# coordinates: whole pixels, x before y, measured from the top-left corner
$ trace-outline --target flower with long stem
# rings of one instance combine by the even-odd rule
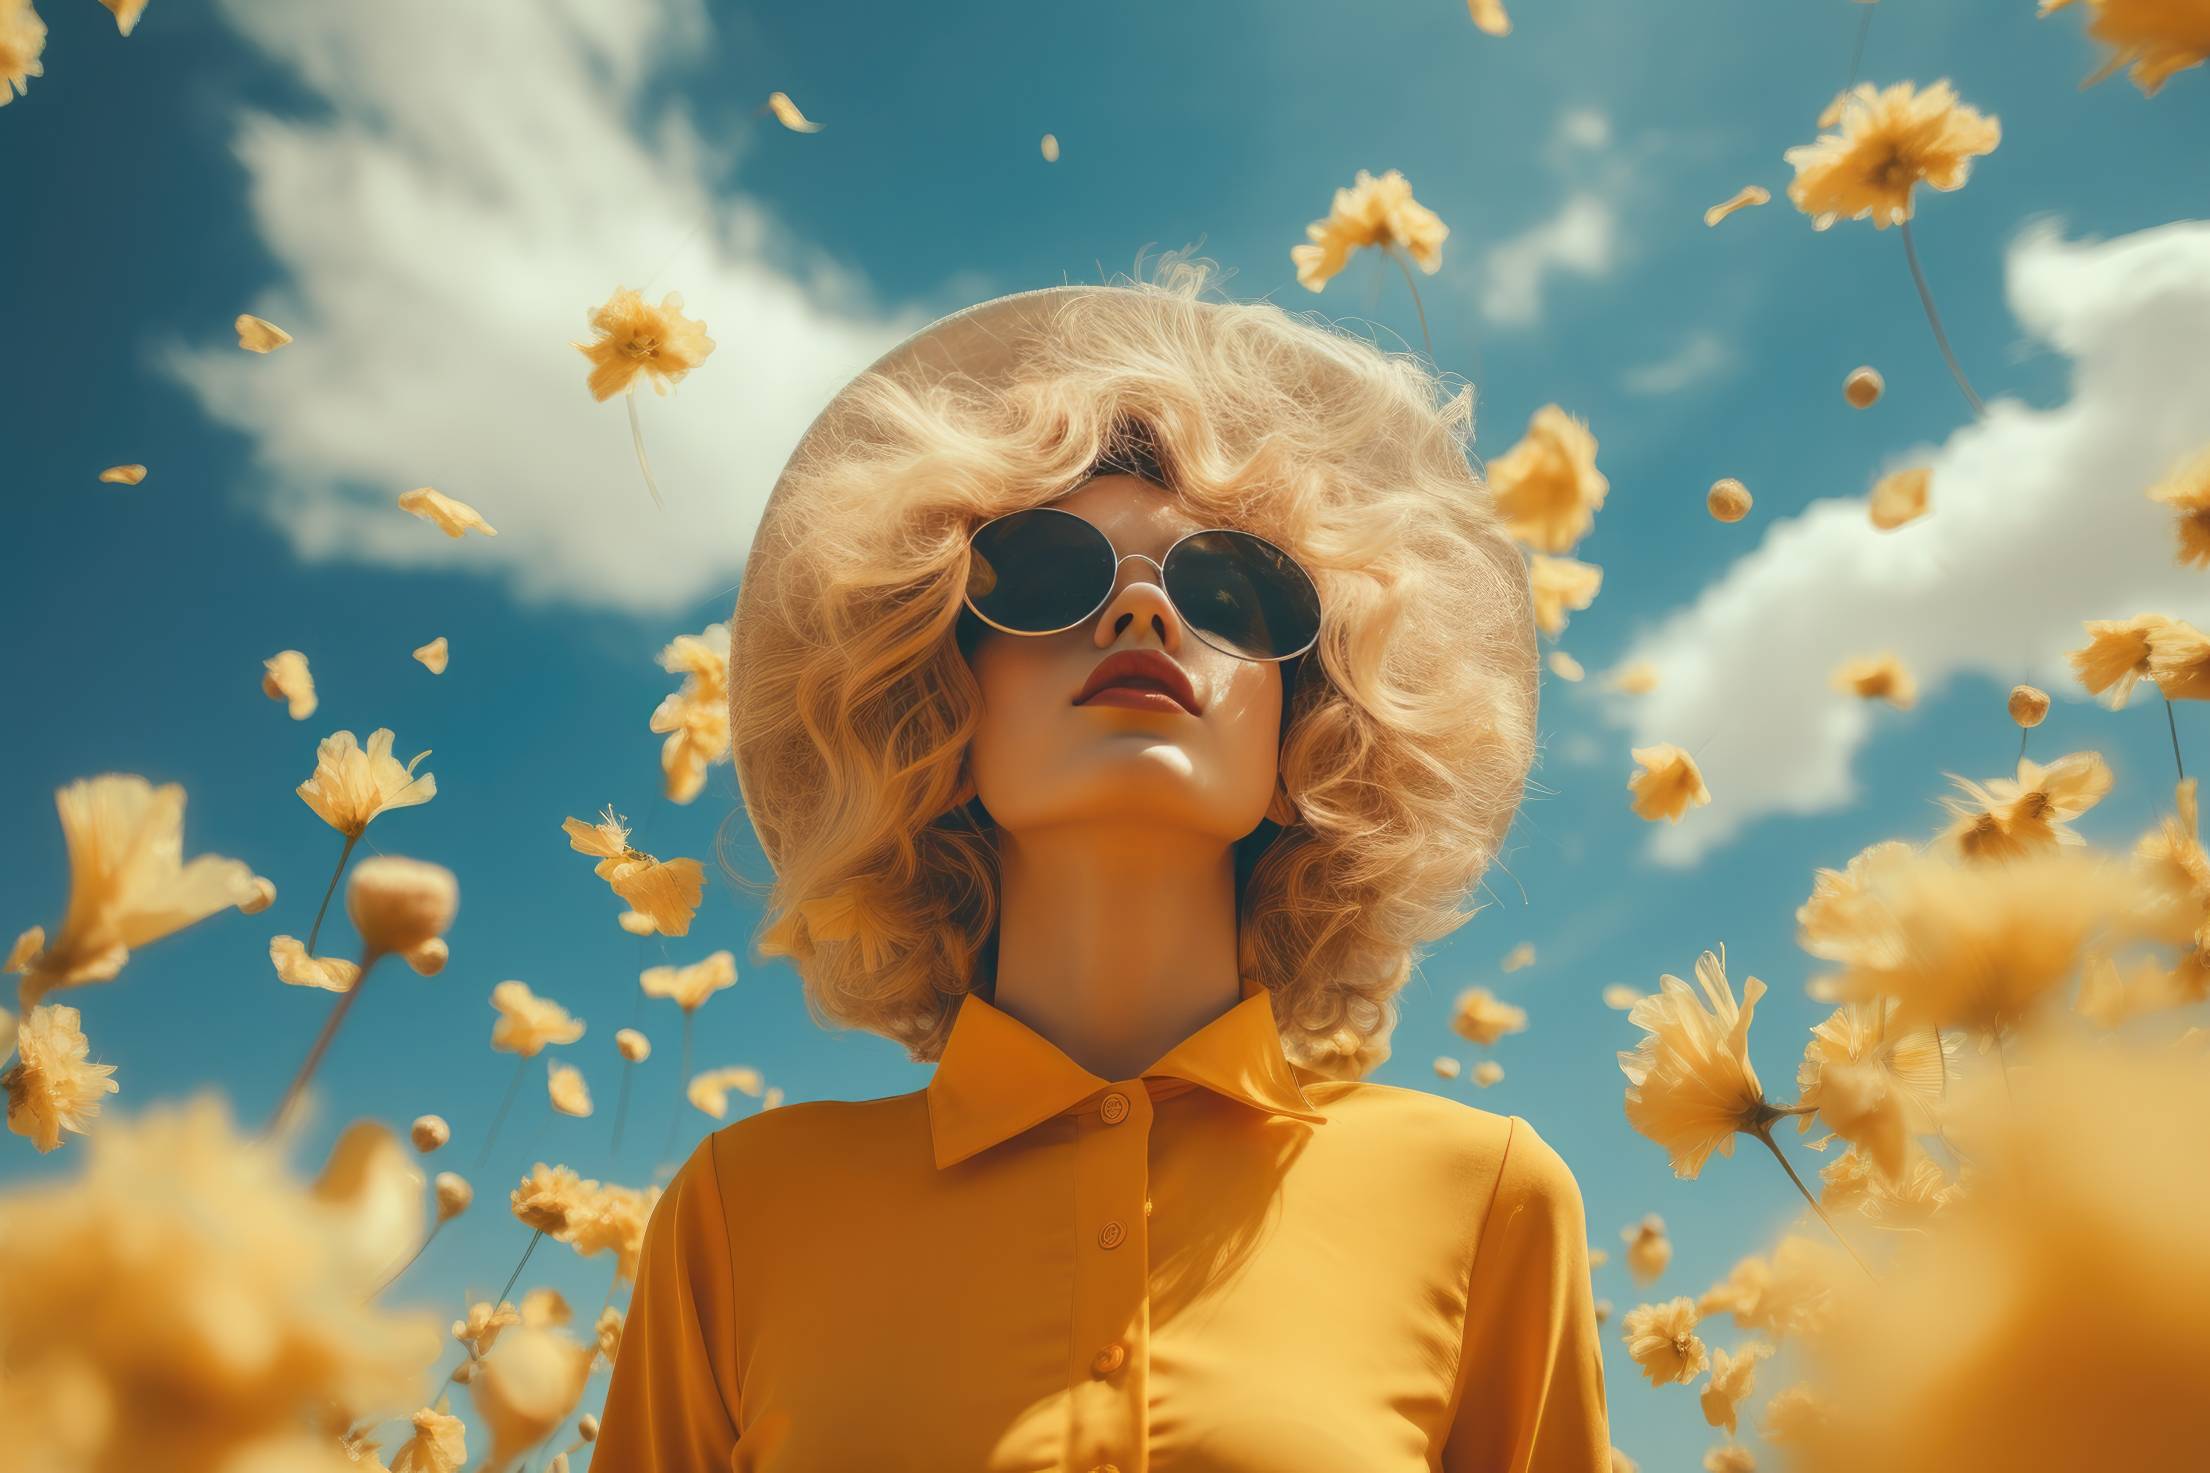
[[[715,951],[702,961],[686,966],[665,965],[646,968],[639,975],[643,996],[674,1000],[682,1010],[683,1019],[677,1101],[670,1122],[668,1142],[663,1148],[663,1154],[672,1147],[676,1123],[681,1118],[684,1086],[690,1078],[694,1015],[710,996],[735,984],[738,976],[733,953],[725,949]]]
[[[315,773],[295,791],[319,817],[344,836],[343,847],[305,944],[306,955],[313,956],[321,925],[351,853],[368,826],[383,811],[430,802],[437,792],[434,774],[414,770],[430,754],[427,748],[403,765],[391,754],[396,734],[387,727],[372,730],[365,750],[351,730],[340,730],[318,743]]]
[[[646,456],[636,405],[635,387],[643,376],[661,396],[703,362],[715,347],[702,322],[683,316],[681,294],[669,291],[658,306],[649,305],[636,290],[618,287],[608,301],[590,312],[588,322],[596,335],[591,343],[571,343],[593,363],[586,386],[599,403],[620,392],[626,399],[635,453],[654,503],[664,508]]]
[[[1412,292],[1429,360],[1433,362],[1434,352],[1411,264],[1432,276],[1440,269],[1442,245],[1450,230],[1437,216],[1413,198],[1412,187],[1399,170],[1390,169],[1378,178],[1360,168],[1351,187],[1336,189],[1329,215],[1306,226],[1308,241],[1292,246],[1291,254],[1300,284],[1317,293],[1341,270],[1352,253],[1363,247],[1378,247],[1398,263]]]
[[[495,986],[490,1001],[500,1015],[493,1029],[491,1045],[494,1050],[511,1052],[517,1055],[517,1068],[480,1149],[475,1165],[479,1168],[487,1161],[500,1128],[517,1093],[528,1061],[548,1046],[573,1043],[585,1033],[585,1022],[572,1016],[558,1003],[536,996],[524,982],[509,979]]]
[[[2186,690],[2180,667],[2202,637],[2189,626],[2159,613],[2141,613],[2128,620],[2084,620],[2089,643],[2066,656],[2085,689],[2111,710],[2124,708],[2141,678],[2154,678],[2165,699],[2168,729],[2179,778],[2185,778],[2172,702],[2174,689]],[[2159,647],[2165,651],[2162,672],[2158,667]]]
[[[1973,158],[1992,152],[2001,140],[1999,120],[1963,105],[1945,78],[1922,90],[1905,81],[1883,89],[1868,83],[1855,84],[1828,111],[1839,127],[1810,144],[1785,149],[1783,158],[1797,170],[1788,192],[1792,201],[1823,231],[1840,218],[1871,218],[1876,229],[1900,225],[1907,262],[1936,341],[1952,375],[1976,415],[1984,414],[1984,405],[1951,350],[1909,231],[1917,185],[1950,192],[1965,184]]]

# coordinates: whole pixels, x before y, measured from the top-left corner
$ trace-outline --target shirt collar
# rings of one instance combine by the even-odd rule
[[[1112,1082],[1089,1073],[1046,1038],[975,993],[965,994],[927,1091],[935,1163],[940,1169],[1002,1142],[1074,1106]],[[1283,1050],[1268,991],[1253,979],[1243,978],[1240,1002],[1177,1044],[1142,1073],[1184,1079],[1258,1109],[1312,1123],[1327,1121],[1304,1096]]]

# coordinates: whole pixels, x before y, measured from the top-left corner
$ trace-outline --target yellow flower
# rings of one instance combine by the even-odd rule
[[[1941,836],[1966,859],[2008,859],[2053,844],[2080,845],[2086,841],[2067,824],[2092,807],[2110,790],[2115,778],[2097,752],[2072,753],[2045,766],[2028,758],[2020,758],[2015,779],[1997,778],[1984,785],[1954,774],[1947,774],[1971,801],[1946,796],[1941,802],[1955,820]]]
[[[1710,1379],[1700,1398],[1701,1409],[1709,1425],[1723,1428],[1731,1435],[1737,1432],[1738,1405],[1753,1393],[1756,1364],[1774,1353],[1774,1346],[1765,1341],[1749,1341],[1731,1354],[1722,1348],[1712,1351]]]
[[[1889,474],[1878,481],[1869,496],[1867,506],[1868,518],[1875,528],[1885,531],[1900,527],[1925,515],[1929,500],[1931,470],[1925,467],[1913,467]]]
[[[113,13],[120,34],[127,37],[131,34],[149,0],[99,0],[103,5]]]
[[[1806,1383],[1797,1382],[1776,1392],[1767,1402],[1760,1432],[1766,1441],[1791,1447],[1817,1432],[1829,1414],[1829,1407]]]
[[[1832,673],[1830,684],[1835,690],[1867,699],[1885,699],[1897,709],[1909,709],[1915,704],[1917,692],[1916,680],[1893,652],[1883,652],[1878,654],[1846,660]]]
[[[100,1114],[102,1097],[119,1090],[113,1065],[87,1063],[89,1044],[81,1029],[78,1009],[51,1003],[29,1009],[14,1038],[19,1060],[0,1077],[8,1099],[7,1128],[31,1140],[41,1154],[58,1149],[64,1131],[85,1134],[88,1122]]]
[[[565,1326],[573,1322],[572,1306],[554,1289],[542,1286],[526,1292],[519,1308],[520,1323],[526,1326],[546,1328]]]
[[[1476,1085],[1483,1088],[1488,1088],[1501,1081],[1505,1074],[1502,1066],[1493,1060],[1481,1060],[1474,1065],[1471,1077]]]
[[[2210,640],[2190,624],[2175,620],[2150,634],[2149,664],[2151,676],[2166,700],[2210,700]]]
[[[1656,666],[1648,660],[1637,660],[1622,668],[1610,679],[1611,688],[1626,694],[1645,694],[1657,688],[1660,678]]]
[[[520,1317],[512,1304],[504,1301],[495,1306],[486,1300],[470,1304],[465,1319],[454,1321],[450,1329],[453,1339],[469,1347],[472,1356],[479,1357],[487,1353],[503,1329],[519,1323]]]
[[[2178,545],[2177,560],[2184,565],[2195,567],[2210,566],[2210,446],[2205,446],[2173,469],[2164,481],[2150,488],[2147,493],[2151,499],[2172,507],[2177,511],[2175,531]]]
[[[1532,415],[1526,437],[1486,466],[1486,480],[1497,511],[1505,520],[1509,534],[1533,551],[1566,554],[1587,534],[1608,493],[1608,480],[1596,467],[1597,442],[1585,423],[1553,403],[1542,406]]]
[[[2083,87],[2097,83],[2129,64],[2131,77],[2142,96],[2154,96],[2171,74],[2203,64],[2210,56],[2210,9],[2198,0],[2088,0],[2090,15],[2086,34],[2114,49],[2103,65],[2082,83]],[[2039,14],[2043,17],[2070,4],[2074,0],[2041,0]]]
[[[276,324],[254,315],[241,313],[234,320],[234,328],[241,348],[264,355],[294,341],[292,336]]]
[[[1510,34],[1511,24],[1501,0],[1468,0],[1469,16],[1475,26],[1487,34],[1500,37]]]
[[[55,791],[70,867],[70,897],[60,932],[49,947],[43,927],[31,927],[14,943],[6,970],[23,974],[18,1005],[27,1010],[54,989],[113,979],[135,950],[226,908],[257,902],[260,893],[253,870],[241,861],[207,854],[182,861],[185,790],[174,782],[157,787],[136,774],[111,773],[77,781]]]
[[[450,537],[459,538],[472,529],[486,536],[497,536],[497,531],[471,506],[428,487],[418,487],[402,493],[397,500],[399,507],[420,518],[436,525]]]
[[[357,984],[361,969],[357,963],[338,958],[308,956],[303,942],[291,935],[278,935],[271,938],[269,945],[270,958],[280,980],[289,985],[319,988],[337,993],[349,992]]]
[[[596,1325],[597,1346],[598,1352],[609,1366],[613,1365],[618,1356],[625,1315],[620,1309],[609,1305],[602,1309]]]
[[[584,1022],[574,1018],[558,1003],[535,996],[525,982],[510,979],[495,986],[490,1000],[501,1016],[494,1026],[491,1045],[495,1050],[513,1052],[522,1057],[533,1057],[549,1045],[564,1045],[578,1040],[586,1030]]]
[[[1606,1006],[1623,1011],[1630,1010],[1645,994],[1631,986],[1617,983],[1607,985],[1602,991],[1602,999]]]
[[[461,1419],[427,1407],[414,1412],[412,1419],[414,1435],[396,1451],[389,1465],[389,1473],[460,1473],[467,1461],[465,1427]]]
[[[610,1250],[616,1255],[616,1283],[633,1283],[642,1254],[645,1232],[653,1210],[663,1193],[658,1185],[641,1190],[608,1183],[599,1189],[588,1210],[571,1226],[569,1242],[581,1256],[588,1257]]]
[[[1391,168],[1378,178],[1360,168],[1351,187],[1336,189],[1329,216],[1307,225],[1308,242],[1293,246],[1291,253],[1300,283],[1316,293],[1342,269],[1352,251],[1365,246],[1402,246],[1424,273],[1432,275],[1440,269],[1442,244],[1449,231],[1440,218],[1413,199],[1412,188],[1400,171]]]
[[[2210,998],[2210,969],[2204,968],[2200,947],[2191,949],[2176,968],[2149,957],[2136,959],[2123,976],[2115,960],[2105,954],[2090,961],[2073,1004],[2075,1013],[2104,1029],[2114,1029],[2137,1017],[2189,1007]]]
[[[675,1000],[686,1013],[696,1011],[713,993],[733,986],[738,977],[733,953],[725,949],[716,951],[702,961],[686,966],[657,966],[646,969],[640,974],[640,982],[645,996]]]
[[[468,1385],[473,1402],[489,1433],[492,1444],[484,1469],[506,1471],[516,1460],[545,1439],[567,1420],[580,1400],[596,1354],[595,1346],[582,1345],[560,1330],[522,1326],[505,1336]]]
[[[1921,91],[1906,81],[1883,89],[1862,82],[1849,92],[1840,110],[1840,131],[1785,151],[1782,157],[1797,170],[1787,193],[1820,231],[1842,218],[1872,218],[1876,229],[1907,221],[1913,214],[1912,188],[1921,184],[1951,192],[1966,183],[1972,158],[1992,152],[2000,140],[2000,122],[1960,103],[1946,78]]]
[[[2151,674],[2150,659],[2153,639],[2177,622],[2160,614],[2141,614],[2124,621],[2084,621],[2090,643],[2068,654],[2068,658],[2084,687],[2111,709],[2123,708],[2140,678]]]
[[[296,720],[310,716],[318,706],[318,699],[306,656],[300,651],[287,649],[264,661],[263,689],[268,698],[288,701],[289,715]]]
[[[704,787],[706,770],[729,755],[731,742],[728,690],[729,633],[726,623],[714,623],[698,635],[680,635],[663,649],[658,658],[663,670],[686,677],[680,690],[665,697],[649,719],[649,730],[668,735],[662,751],[665,792],[671,802],[690,803]]]
[[[1615,1054],[1628,1083],[1624,1098],[1626,1118],[1636,1130],[1667,1149],[1676,1178],[1695,1179],[1711,1151],[1731,1157],[1735,1132],[1761,1127],[1771,1114],[1747,1051],[1747,1035],[1756,1003],[1766,990],[1760,978],[1746,977],[1739,1008],[1726,976],[1723,946],[1718,954],[1705,951],[1693,970],[1710,1006],[1707,1010],[1684,981],[1670,974],[1660,976],[1661,991],[1637,1002],[1628,1019],[1647,1034],[1635,1050]]]
[[[412,651],[412,656],[434,675],[442,675],[449,665],[449,646],[447,638],[441,635]]]
[[[1916,854],[1868,871],[1844,972],[1823,981],[1813,994],[1834,1001],[1887,996],[1896,1000],[1889,1028],[1964,1027],[1982,1034],[1983,1048],[1997,1031],[2013,1028],[2077,973],[2089,945],[2107,928],[2125,919],[2137,901],[2133,882],[2099,854],[2054,845],[1999,864],[1969,864],[1937,852]]]
[[[131,463],[112,466],[102,470],[97,478],[101,483],[132,485],[141,484],[147,477],[147,467],[142,464]]]
[[[686,936],[704,887],[703,867],[695,859],[681,858],[665,862],[627,845],[629,830],[609,804],[597,826],[570,817],[562,824],[574,850],[600,858],[593,872],[607,881],[614,893],[650,919],[661,935]]]
[[[81,1454],[66,1466],[87,1469],[242,1469],[246,1455],[306,1425],[373,1424],[416,1405],[441,1345],[434,1315],[379,1306],[374,1291],[419,1235],[420,1199],[404,1212],[404,1182],[365,1176],[308,1190],[289,1176],[279,1144],[239,1136],[221,1096],[212,1092],[105,1122],[91,1138],[79,1174],[15,1186],[0,1201],[0,1360],[8,1380],[36,1384],[63,1367],[81,1373],[107,1414],[74,1428]],[[6,1452],[39,1445],[49,1420],[67,1417],[84,1401],[74,1398],[7,1419]],[[322,1469],[310,1458],[269,1457],[253,1468]]]
[[[1603,572],[1600,566],[1568,558],[1555,558],[1536,553],[1529,560],[1530,590],[1536,623],[1542,631],[1554,636],[1562,632],[1570,610],[1586,609],[1600,590]]]
[[[1482,1046],[1493,1046],[1504,1034],[1524,1031],[1528,1014],[1522,1008],[1500,1001],[1484,986],[1470,986],[1460,993],[1454,1005],[1450,1023],[1454,1032]]]
[[[1533,943],[1524,941],[1515,945],[1499,962],[1499,970],[1509,973],[1522,969],[1534,963],[1537,953]]]
[[[7,105],[17,94],[28,94],[28,79],[43,75],[41,57],[48,29],[28,0],[0,0],[0,106]]]
[[[2020,728],[2029,729],[2039,725],[2046,717],[2050,708],[2050,699],[2047,692],[2028,684],[2014,685],[2007,701],[2008,713]]]
[[[1725,1443],[1706,1450],[1701,1463],[1704,1473],[1756,1473],[1755,1456],[1751,1449],[1739,1443]],[[1712,1395],[1708,1390],[1705,1394],[1707,1406]]]
[[[1909,1164],[1898,1177],[1881,1170],[1861,1147],[1852,1147],[1821,1171],[1821,1205],[1831,1211],[1854,1211],[1871,1226],[1890,1230],[1922,1231],[1964,1191],[1924,1152],[1913,1147],[1907,1151]]]
[[[1782,1336],[1813,1328],[1820,1322],[1831,1295],[1833,1256],[1840,1251],[1794,1233],[1783,1238],[1771,1256],[1750,1255],[1738,1260],[1727,1277],[1700,1296],[1697,1307],[1702,1315],[1730,1314],[1739,1328]]]
[[[1671,1261],[1674,1250],[1660,1214],[1648,1213],[1639,1223],[1622,1229],[1620,1236],[1626,1244],[1625,1263],[1637,1284],[1648,1285],[1662,1274]]]
[[[795,103],[783,92],[779,90],[770,93],[766,104],[781,124],[792,131],[807,133],[819,131],[824,125],[807,119]]]
[[[551,1166],[539,1161],[510,1195],[510,1207],[518,1222],[557,1239],[565,1239],[573,1228],[588,1220],[601,1183],[593,1179],[586,1179],[565,1165]]]
[[[725,1117],[729,1089],[735,1088],[755,1097],[761,1093],[762,1083],[759,1071],[748,1066],[734,1066],[699,1074],[692,1079],[687,1088],[687,1098],[696,1108],[718,1119]]]
[[[2153,936],[2167,943],[2200,946],[2210,941],[2210,858],[2199,836],[2197,778],[2185,778],[2176,785],[2174,814],[2161,816],[2157,828],[2137,841],[2131,855],[2133,871],[2141,887],[2141,912]]]
[[[550,1102],[556,1111],[574,1117],[588,1117],[592,1112],[592,1105],[586,1082],[578,1068],[548,1059],[548,1089]]]
[[[594,364],[587,380],[589,391],[601,402],[631,387],[640,374],[647,375],[656,392],[663,394],[708,356],[716,344],[706,336],[704,322],[682,316],[680,293],[668,292],[659,307],[648,305],[636,291],[618,287],[607,303],[591,312],[588,321],[598,336],[591,344],[571,343]]]
[[[1692,755],[1675,744],[1661,743],[1648,747],[1630,748],[1631,756],[1641,769],[1628,779],[1633,811],[1644,820],[1678,822],[1689,807],[1709,804],[1710,792]]]
[[[1762,205],[1770,201],[1770,192],[1762,186],[1748,185],[1726,200],[1705,210],[1702,218],[1707,227],[1715,227],[1721,220],[1742,209]]]
[[[1581,663],[1570,654],[1562,649],[1554,649],[1547,658],[1548,668],[1560,678],[1572,682],[1579,682],[1585,677],[1585,670]]]
[[[1706,1346],[1696,1333],[1698,1314],[1695,1302],[1684,1295],[1666,1302],[1641,1305],[1627,1312],[1621,1325],[1631,1356],[1653,1386],[1691,1382],[1709,1363]]]
[[[391,754],[395,735],[390,728],[372,730],[365,751],[352,731],[340,730],[318,742],[316,770],[310,779],[298,786],[297,793],[319,817],[339,832],[357,838],[382,811],[427,803],[437,792],[433,773],[414,774],[415,767],[430,754],[427,748],[403,765]]]
[[[1948,1071],[1947,1059],[1957,1041],[1926,1030],[1903,1030],[1893,1023],[1897,999],[1847,1002],[1814,1028],[1798,1071],[1799,1105],[1810,1109],[1797,1117],[1799,1133],[1809,1132],[1815,1115],[1836,1135],[1860,1147],[1891,1181],[1902,1179],[1911,1135],[1935,1130]]]

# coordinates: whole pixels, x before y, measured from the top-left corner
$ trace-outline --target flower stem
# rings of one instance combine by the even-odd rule
[[[2179,780],[2183,782],[2186,777],[2176,729],[2176,717],[2174,713],[2174,704],[2167,694],[2164,698],[2173,752]]]
[[[2019,761],[2023,761],[2026,755],[2028,737],[2031,730],[2021,727],[2019,750],[2017,756]]]
[[[633,445],[646,485],[656,504],[664,510],[664,504],[657,489],[646,454],[641,432],[641,426],[636,407],[636,397],[634,383],[625,395],[632,432]]]
[[[1877,5],[1868,3],[1864,7],[1857,32],[1851,58],[1848,81],[1845,85],[1845,91],[1855,86],[1857,79],[1873,14],[1878,9]]]
[[[306,953],[311,959],[315,954],[315,948],[320,929],[339,880],[342,876],[351,851],[360,838],[358,832],[346,836],[336,868],[327,887],[306,942]]]
[[[1877,1278],[1820,1204],[1809,1192],[1791,1164],[1771,1136],[1769,1126],[1761,1125],[1750,1131],[1767,1146],[1802,1196],[1858,1265],[1870,1278]]]
[[[505,1286],[493,1300],[492,1305],[495,1312],[500,1303],[504,1302],[507,1296],[520,1276],[535,1247],[545,1234],[542,1228],[535,1230],[529,1244]]]
[[[634,1065],[625,1060],[623,1066],[611,1150],[618,1155],[622,1138],[631,1088]]]
[[[363,956],[358,974],[352,986],[339,997],[309,1054],[264,1128],[264,1135],[275,1132],[283,1121],[313,1075],[347,1013],[364,987],[372,969],[381,958],[381,953],[367,952]]]
[[[1985,416],[1985,406],[1967,379],[1949,344],[1920,264],[1911,232],[1911,221],[1907,216],[1899,223],[1908,264],[1934,337],[1952,375],[1977,416]]]
[[[1418,316],[1428,357],[1432,364],[1435,360],[1435,355],[1424,312],[1424,308],[1413,275],[1403,255],[1392,247],[1387,253],[1396,261],[1404,275],[1413,298]]]
[[[485,1137],[473,1169],[480,1170],[488,1159],[493,1143],[518,1091],[527,1063],[527,1057],[518,1055],[516,1070],[491,1126]]]

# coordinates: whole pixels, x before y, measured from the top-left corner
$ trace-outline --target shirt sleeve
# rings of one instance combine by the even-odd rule
[[[1473,1258],[1456,1404],[1440,1466],[1441,1473],[1607,1473],[1612,1466],[1600,1340],[1591,1287],[1584,1204],[1577,1183],[1564,1162],[1525,1119],[1510,1116],[1504,1160]]]
[[[635,1282],[591,1456],[590,1473],[728,1473],[734,1464],[740,1423],[738,1394],[732,1371],[735,1348],[731,1246],[715,1158],[715,1137],[710,1134],[672,1178],[648,1220]]]

